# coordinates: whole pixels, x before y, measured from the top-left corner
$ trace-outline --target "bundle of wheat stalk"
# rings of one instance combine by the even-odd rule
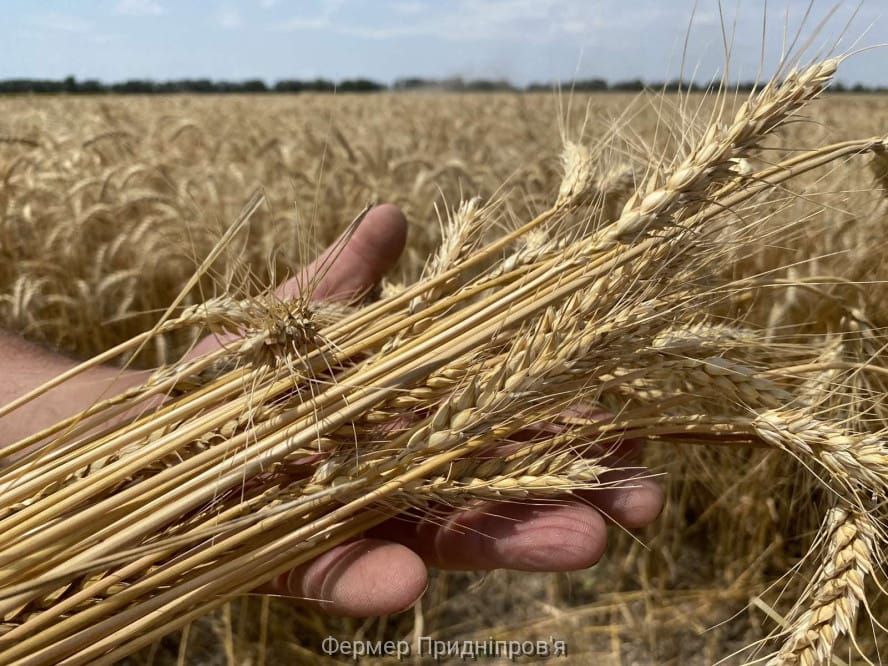
[[[620,210],[595,174],[599,152],[567,141],[561,186],[550,208],[495,241],[484,244],[494,206],[470,200],[451,213],[442,246],[420,280],[373,303],[329,312],[303,297],[282,301],[270,293],[246,299],[223,296],[183,309],[175,301],[160,324],[1,409],[3,415],[86,369],[136,350],[158,334],[189,327],[238,336],[238,343],[158,369],[140,386],[0,450],[8,464],[0,472],[0,662],[39,664],[110,663],[397,514],[424,510],[434,503],[468,507],[478,499],[555,501],[573,492],[607,485],[607,451],[627,439],[711,445],[773,447],[801,461],[831,494],[833,505],[822,523],[820,564],[772,651],[773,664],[825,662],[866,601],[865,581],[879,570],[887,536],[888,438],[883,407],[864,405],[855,385],[884,386],[883,339],[867,328],[857,359],[825,357],[821,349],[777,344],[751,323],[712,315],[753,290],[781,285],[768,277],[723,279],[722,263],[767,221],[765,200],[792,178],[838,161],[867,156],[884,165],[888,136],[847,141],[793,154],[778,163],[752,167],[763,143],[824,90],[839,65],[833,58],[797,69],[752,93],[725,124],[714,114],[705,131],[672,159],[647,170]],[[262,204],[256,196],[217,246],[220,252]],[[210,267],[218,252],[207,257],[182,294]],[[865,329],[866,316],[849,310],[848,316]],[[612,417],[584,418],[591,407]],[[859,384],[832,371],[852,371]]]

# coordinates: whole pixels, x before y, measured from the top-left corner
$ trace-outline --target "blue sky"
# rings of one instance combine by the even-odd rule
[[[702,82],[718,74],[724,62],[718,0],[698,0],[684,0],[206,0],[41,0],[4,0],[0,32],[0,78],[62,78],[68,75],[114,81],[135,78],[165,79],[203,77],[218,79],[350,78],[364,76],[388,83],[403,76],[486,78],[507,78],[517,83],[599,77],[615,80],[639,77],[651,81],[678,77],[685,37],[689,33],[685,70]],[[722,0],[722,10],[728,29],[734,33],[731,79],[755,78],[762,52],[763,17],[767,26],[764,42],[765,74],[770,74],[781,53],[787,16],[790,38],[810,5],[808,0],[769,0],[767,15],[763,0]],[[888,0],[865,0],[852,21],[857,2],[844,2],[824,30],[814,38],[812,47],[833,46],[845,30],[840,51],[862,46],[888,42]],[[888,85],[888,48],[876,48],[851,57],[839,72],[842,81]],[[807,37],[836,3],[815,0],[804,33]]]

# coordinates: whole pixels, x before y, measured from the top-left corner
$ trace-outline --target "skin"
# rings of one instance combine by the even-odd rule
[[[625,529],[642,528],[658,517],[664,503],[661,489],[649,479],[629,481],[626,486],[574,495],[557,504],[483,503],[472,509],[416,518],[390,520],[356,540],[334,548],[322,556],[267,583],[258,592],[294,597],[332,614],[363,617],[394,613],[410,607],[422,594],[427,584],[428,567],[465,570],[513,569],[527,571],[572,571],[592,566],[604,555],[609,524]],[[318,300],[349,300],[367,292],[395,265],[406,243],[407,221],[397,207],[385,204],[372,209],[345,245],[335,244],[299,274],[276,290],[282,297],[293,296],[308,284],[317,283],[311,295]],[[109,396],[142,382],[146,374],[98,367],[0,419],[0,443],[9,443],[84,409],[101,396]],[[2,405],[75,365],[74,361],[32,345],[12,335],[0,331],[0,375],[6,379],[0,391]],[[191,354],[205,353],[228,341],[212,337],[202,340]]]

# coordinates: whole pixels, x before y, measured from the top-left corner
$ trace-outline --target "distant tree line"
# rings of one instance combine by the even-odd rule
[[[579,80],[574,82],[561,84],[562,90],[571,90],[585,92],[638,92],[644,90],[674,92],[713,92],[719,88],[719,82],[704,85],[694,82],[689,82],[676,79],[666,82],[646,82],[640,79],[635,79],[610,82],[601,78]],[[858,83],[850,86],[842,82],[838,81],[832,83],[827,90],[834,92],[873,93],[888,93],[888,86],[868,86]],[[730,83],[727,87],[731,91],[748,92],[760,88],[765,84],[752,81]],[[525,89],[529,91],[547,91],[553,88],[552,83],[531,83]]]
[[[94,79],[78,80],[70,76],[62,80],[36,79],[9,79],[0,81],[0,94],[170,94],[185,93],[208,94],[231,94],[326,92],[365,93],[389,90],[400,91],[438,90],[464,92],[528,92],[551,91],[555,86],[551,83],[532,83],[524,87],[516,86],[504,79],[466,79],[455,77],[443,79],[407,78],[400,79],[389,85],[364,78],[348,79],[337,82],[321,78],[310,80],[284,79],[269,85],[262,79],[249,79],[238,81],[221,81],[202,78],[159,81],[136,79],[113,83],[107,83]],[[703,92],[715,88],[716,84],[705,86],[692,82],[677,80],[665,82],[646,82],[640,79],[611,82],[601,77],[560,84],[562,89],[584,92],[635,92],[645,90],[688,91]],[[830,91],[859,93],[888,92],[888,86],[865,86],[859,83],[852,86],[838,82],[831,84]],[[731,90],[746,92],[756,87],[752,81],[730,85]]]

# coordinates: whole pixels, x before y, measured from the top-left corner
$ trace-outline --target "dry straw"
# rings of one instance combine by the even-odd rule
[[[484,243],[495,206],[466,201],[442,225],[443,242],[420,280],[375,303],[324,315],[305,298],[281,304],[272,294],[243,299],[225,295],[189,305],[185,289],[159,324],[52,382],[58,384],[84,369],[136,351],[160,335],[182,328],[241,334],[241,341],[209,354],[162,367],[143,385],[0,451],[8,463],[0,474],[0,662],[37,664],[109,664],[396,514],[426,507],[434,501],[462,507],[480,499],[557,501],[575,490],[607,487],[603,456],[627,437],[773,447],[795,457],[833,494],[835,505],[824,526],[825,554],[774,663],[819,663],[829,658],[840,635],[848,633],[885,544],[884,519],[888,465],[884,424],[866,428],[825,414],[804,378],[835,368],[835,361],[795,345],[789,355],[751,322],[720,320],[703,314],[758,286],[748,279],[718,279],[720,262],[768,220],[756,217],[765,198],[807,172],[866,153],[883,161],[888,139],[880,137],[824,145],[760,167],[751,166],[761,144],[821,93],[839,65],[834,59],[808,65],[750,95],[726,124],[713,121],[685,155],[640,177],[627,168],[602,179],[594,175],[596,152],[575,142],[564,145],[563,178],[552,206],[497,239]],[[256,197],[186,285],[195,286],[261,206]],[[175,201],[133,193],[132,205],[173,212]],[[606,421],[568,416],[578,404],[609,410],[615,417]],[[855,361],[859,375],[885,372],[872,355]],[[23,311],[38,284],[22,284],[13,306]],[[128,137],[99,135],[88,146],[98,152]],[[90,207],[77,219],[87,229],[104,211]],[[515,440],[508,458],[491,458],[497,446]],[[48,389],[49,385],[0,410],[3,415]],[[336,139],[346,152],[355,150],[341,133]],[[409,422],[397,418],[407,408],[417,417]],[[828,383],[833,395],[847,385]],[[184,124],[172,133],[194,133]]]

